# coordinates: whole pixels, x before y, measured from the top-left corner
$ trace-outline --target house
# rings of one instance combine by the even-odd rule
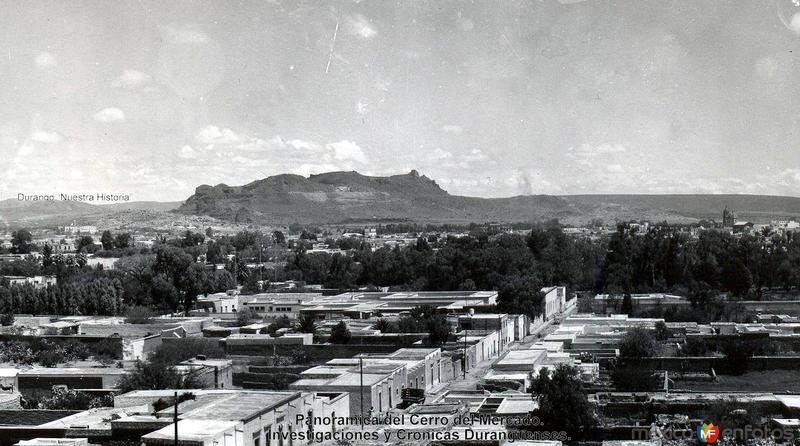
[[[553,286],[551,287],[546,287],[541,289],[541,291],[544,295],[545,310],[544,312],[545,320],[553,320],[558,314],[563,313],[566,308],[566,288],[561,286]]]
[[[355,361],[335,362],[323,366],[313,367],[301,373],[301,379],[289,385],[289,389],[314,392],[329,393],[343,393],[348,395],[349,401],[349,416],[363,416],[387,412],[398,405],[402,399],[401,391],[405,388],[407,381],[407,365],[392,361],[384,361],[380,359],[359,358]]]
[[[751,232],[754,226],[753,222],[745,221],[736,221],[733,225],[733,233],[746,233]]]
[[[48,286],[54,286],[57,282],[56,276],[42,275],[38,275],[30,277],[20,276],[0,276],[0,280],[3,279],[7,280],[11,286],[16,285],[20,286],[25,285],[33,285],[36,289],[45,288]]]
[[[230,389],[233,385],[233,361],[226,359],[215,359],[199,356],[179,363],[175,369],[186,376],[190,376],[204,388],[212,389]]]
[[[114,367],[61,367],[57,368],[36,367],[26,370],[20,370],[16,377],[18,391],[27,398],[36,398],[43,395],[50,395],[54,386],[65,386],[70,389],[81,390],[110,390],[115,388],[122,376],[128,373],[128,370]]]
[[[179,444],[191,446],[221,445],[254,446],[285,444],[308,444],[308,441],[288,440],[295,432],[312,432],[320,434],[343,428],[339,422],[325,424],[324,420],[336,420],[350,413],[348,395],[337,393],[319,394],[295,391],[215,390],[145,390],[132,392],[115,397],[115,407],[151,406],[159,401],[171,400],[177,391],[179,397],[177,430]],[[175,426],[172,422],[174,407],[169,403],[165,408],[156,412],[156,418],[169,420],[168,424],[155,425],[157,429],[141,436],[142,445],[174,445]],[[132,418],[131,423],[152,424],[152,418]]]

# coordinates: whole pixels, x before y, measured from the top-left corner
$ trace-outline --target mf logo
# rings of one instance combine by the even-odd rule
[[[703,423],[702,425],[698,425],[696,431],[698,440],[702,444],[713,444],[718,439],[720,432],[720,428],[712,423]]]

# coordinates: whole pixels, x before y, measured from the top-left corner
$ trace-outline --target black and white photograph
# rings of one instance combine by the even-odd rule
[[[800,446],[800,0],[0,0],[0,446]]]

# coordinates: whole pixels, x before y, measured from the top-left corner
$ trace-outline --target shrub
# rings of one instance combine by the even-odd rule
[[[329,342],[336,344],[346,344],[350,341],[352,336],[350,331],[344,321],[340,321],[331,331]]]
[[[634,327],[625,334],[622,339],[619,346],[620,356],[626,358],[642,358],[651,357],[657,354],[660,349],[656,341],[653,332],[641,327]]]

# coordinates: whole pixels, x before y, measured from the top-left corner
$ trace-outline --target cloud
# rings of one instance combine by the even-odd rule
[[[93,117],[96,121],[107,123],[124,121],[126,118],[125,113],[121,109],[114,107],[109,107],[101,110],[94,114]]]
[[[193,25],[180,25],[172,24],[166,26],[164,29],[167,36],[175,43],[190,44],[203,44],[209,42],[210,38],[206,34],[199,30],[197,26]]]
[[[797,190],[800,186],[800,169],[792,168],[787,168],[780,172],[777,177],[777,181],[779,185],[783,186],[788,188]],[[793,194],[797,194],[794,191]]]
[[[606,171],[613,173],[620,173],[624,172],[624,167],[620,164],[611,164],[606,166]]]
[[[17,156],[26,156],[31,154],[35,151],[35,147],[31,145],[27,144],[24,144],[19,147],[17,152]]]
[[[57,133],[53,132],[41,131],[42,130],[33,132],[30,136],[30,140],[35,142],[46,143],[51,144],[60,142],[63,138]]]
[[[433,161],[438,161],[453,158],[453,154],[451,152],[444,150],[440,148],[437,148],[428,154],[428,158]]]
[[[179,150],[178,155],[180,158],[187,159],[193,159],[197,158],[197,153],[192,147],[188,145],[183,145]]]
[[[132,69],[126,69],[119,77],[112,82],[112,86],[115,88],[138,88],[148,83],[153,79],[148,74]]]
[[[58,64],[56,59],[52,53],[46,52],[40,52],[36,57],[34,61],[37,67],[41,69],[44,69],[56,66]]]
[[[445,125],[441,128],[442,132],[457,135],[462,133],[463,131],[462,127],[458,126],[459,125],[447,124],[449,125]]]
[[[221,144],[234,144],[242,141],[242,137],[229,128],[223,128],[213,125],[209,125],[198,131],[195,137],[197,142],[208,145]]]
[[[363,151],[355,142],[344,140],[338,142],[327,144],[326,147],[333,152],[333,157],[339,161],[355,161],[362,164],[366,164],[368,162],[366,156]]]
[[[359,36],[366,39],[371,38],[378,34],[375,28],[367,18],[360,14],[356,14],[349,17],[347,21],[350,34]]]

